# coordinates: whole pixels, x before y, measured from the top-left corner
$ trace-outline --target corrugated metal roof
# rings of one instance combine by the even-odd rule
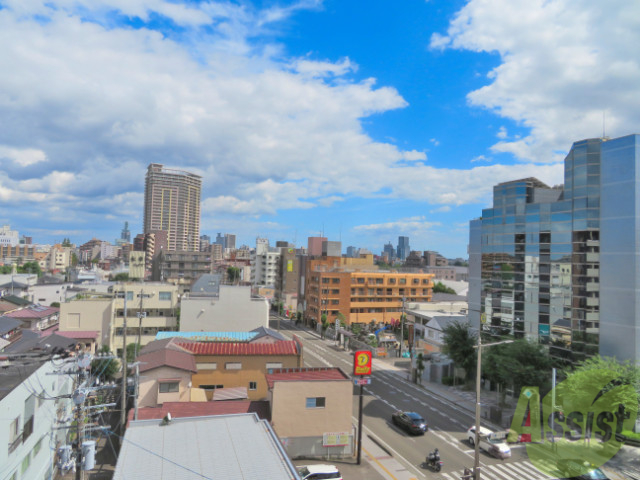
[[[242,399],[248,399],[248,393],[246,387],[229,387],[227,388],[215,389],[213,396],[213,401],[237,400]]]
[[[176,418],[163,427],[158,420],[133,421],[127,429],[112,480],[136,480],[140,479],[169,480],[200,480],[204,479],[227,480],[295,480],[299,479],[294,467],[284,452],[277,437],[267,422],[259,419],[256,414],[242,414],[210,417]]]
[[[256,332],[170,332],[166,331],[164,332],[158,332],[156,336],[156,340],[159,340],[173,337],[186,338],[193,340],[205,342],[248,342],[259,334]]]
[[[209,342],[179,343],[179,345],[197,355],[297,355],[298,353],[296,341],[278,341],[274,343],[241,343]]]

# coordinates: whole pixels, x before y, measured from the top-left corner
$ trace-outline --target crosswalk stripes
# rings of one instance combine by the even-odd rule
[[[486,465],[482,467],[482,480],[549,480],[555,478],[545,474],[537,469],[532,465],[526,462],[514,462],[512,463],[505,463],[490,465]],[[445,480],[460,480],[464,474],[463,470],[441,473],[441,478]]]

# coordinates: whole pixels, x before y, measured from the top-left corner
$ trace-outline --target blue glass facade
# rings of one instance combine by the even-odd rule
[[[494,187],[493,208],[483,210],[481,219],[471,222],[470,253],[470,300],[471,317],[482,324],[484,331],[496,336],[536,339],[548,345],[552,355],[574,361],[599,353],[637,360],[640,343],[640,330],[636,314],[636,306],[640,300],[640,263],[637,258],[640,247],[640,173],[638,167],[638,135],[614,139],[591,139],[575,142],[565,160],[565,184],[551,188],[533,177],[499,184]]]

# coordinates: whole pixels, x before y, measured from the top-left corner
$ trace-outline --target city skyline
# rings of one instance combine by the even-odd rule
[[[468,222],[490,205],[493,184],[533,176],[551,186],[562,183],[564,157],[573,141],[603,136],[618,137],[640,131],[640,64],[634,46],[640,35],[632,20],[640,16],[640,6],[632,3],[562,2],[412,0],[391,11],[386,4],[312,0],[232,3],[211,1],[32,1],[0,0],[1,51],[0,106],[0,223],[49,245],[67,238],[78,244],[95,237],[113,242],[127,220],[133,236],[143,232],[144,176],[150,162],[202,176],[201,234],[235,233],[238,245],[254,246],[257,236],[304,246],[309,236],[321,236],[379,254],[386,243],[407,235],[414,251],[435,250],[450,258],[467,257]]]

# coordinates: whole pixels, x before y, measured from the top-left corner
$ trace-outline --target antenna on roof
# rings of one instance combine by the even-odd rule
[[[602,115],[602,119],[603,129],[602,137],[603,139],[606,138],[605,129],[606,121],[605,123],[606,117],[606,113],[603,109]]]

